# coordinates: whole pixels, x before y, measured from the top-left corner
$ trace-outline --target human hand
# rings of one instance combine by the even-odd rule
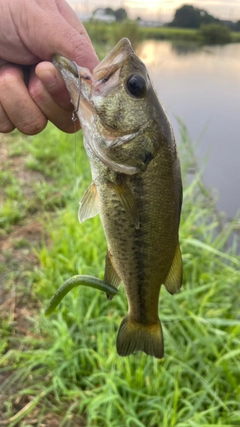
[[[11,132],[15,127],[25,134],[35,134],[43,130],[49,120],[53,122],[58,128],[66,132],[73,132],[77,128],[73,126],[71,119],[73,107],[61,76],[50,61],[53,55],[57,53],[67,57],[75,62],[92,70],[98,63],[97,57],[86,31],[74,12],[65,0],[7,0],[0,0],[0,132]]]

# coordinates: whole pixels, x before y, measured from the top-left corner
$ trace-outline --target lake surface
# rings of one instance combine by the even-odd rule
[[[191,140],[197,144],[196,153],[200,168],[205,162],[204,180],[208,187],[213,188],[218,196],[218,207],[220,211],[225,211],[228,217],[233,218],[240,209],[240,44],[231,44],[223,46],[205,46],[200,48],[181,44],[174,44],[168,41],[146,41],[140,47],[138,54],[145,63],[163,105],[166,110],[174,129],[176,140],[180,139],[177,117],[181,119],[187,127]]]

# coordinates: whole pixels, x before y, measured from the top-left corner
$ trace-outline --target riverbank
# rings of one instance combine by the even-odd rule
[[[168,27],[165,26],[152,28],[139,26],[136,21],[127,21],[120,24],[119,23],[107,24],[99,22],[95,22],[85,23],[85,26],[93,42],[98,44],[103,43],[115,44],[121,37],[128,37],[131,41],[133,45],[146,39],[165,40],[175,40],[202,43],[202,40],[200,30],[195,29],[191,29]],[[240,42],[240,32],[230,32],[230,42],[235,43]]]
[[[177,40],[197,42],[201,42],[200,30],[192,29],[178,28],[170,27],[166,27],[152,28],[142,27],[141,32],[144,38],[144,39],[167,40]],[[235,43],[240,42],[240,32],[230,32],[231,39],[230,42]]]
[[[122,285],[112,301],[107,300],[105,295],[92,289],[75,289],[69,293],[55,313],[48,318],[44,317],[44,310],[55,291],[66,279],[76,274],[87,274],[103,277],[106,243],[98,216],[80,225],[77,219],[78,201],[91,181],[89,164],[83,148],[81,132],[77,134],[74,151],[74,138],[49,125],[40,135],[29,137],[17,133],[0,137],[0,158],[2,166],[0,177],[0,301],[0,334],[2,338],[0,349],[0,424],[11,427],[24,426],[108,427],[125,426],[163,426],[237,425],[240,415],[240,388],[239,357],[240,339],[238,289],[240,281],[239,260],[234,243],[226,250],[226,243],[234,225],[219,226],[219,216],[198,171],[190,184],[186,185],[186,173],[195,166],[194,155],[185,127],[181,127],[181,159],[184,182],[184,201],[180,232],[180,238],[184,267],[184,281],[182,291],[173,297],[162,288],[159,309],[165,337],[165,359],[157,360],[142,353],[121,359],[116,353],[115,341],[118,327],[127,310],[125,294]]]

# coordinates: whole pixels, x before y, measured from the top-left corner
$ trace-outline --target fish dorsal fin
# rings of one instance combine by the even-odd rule
[[[132,193],[130,189],[126,183],[123,179],[118,179],[117,182],[113,182],[111,183],[119,200],[127,214],[134,224],[136,229],[139,229],[139,215],[138,211],[137,202]]]
[[[96,185],[92,182],[85,192],[79,204],[78,218],[80,223],[84,222],[86,220],[95,216],[99,214],[98,197],[97,192]]]
[[[182,260],[180,248],[178,242],[176,249],[173,261],[169,272],[165,282],[164,284],[167,290],[170,294],[173,294],[179,291],[181,287],[182,283]]]
[[[121,280],[114,268],[112,263],[110,251],[108,250],[106,255],[105,266],[104,282],[118,289],[118,288],[120,284]],[[112,299],[113,298],[108,295],[107,294],[108,299]]]

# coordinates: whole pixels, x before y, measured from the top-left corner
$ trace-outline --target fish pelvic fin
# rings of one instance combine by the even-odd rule
[[[181,251],[178,242],[176,249],[173,261],[169,272],[165,282],[164,284],[168,292],[173,295],[174,294],[180,290],[182,283],[183,269],[182,264],[182,260]]]
[[[117,341],[117,351],[120,356],[127,356],[138,351],[142,351],[149,355],[153,356],[160,359],[164,356],[164,349],[162,329],[161,325],[160,320],[152,325],[145,325],[133,322],[130,320],[128,314],[123,320],[121,324],[118,332]]]
[[[92,218],[98,214],[99,214],[98,197],[96,186],[94,182],[93,181],[85,192],[81,200],[79,205],[78,218],[80,223],[81,223],[90,218]]]
[[[112,261],[112,257],[110,252],[108,249],[106,256],[105,267],[104,282],[116,288],[117,290],[120,285],[121,280],[113,266]],[[107,294],[107,297],[110,301],[112,298],[112,296]]]

